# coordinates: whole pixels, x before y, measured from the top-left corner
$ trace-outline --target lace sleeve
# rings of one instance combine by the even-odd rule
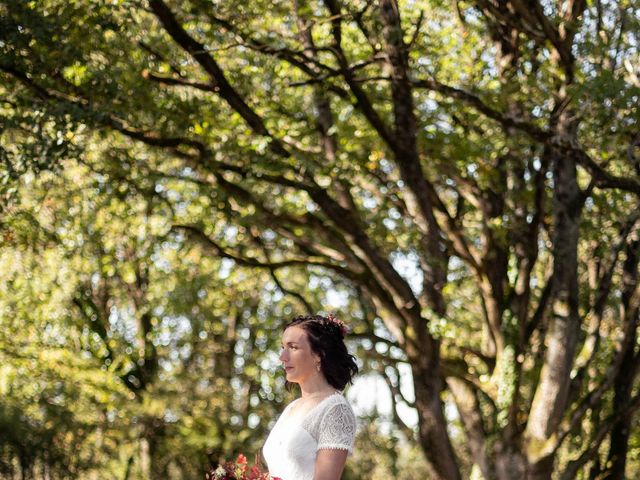
[[[320,424],[317,450],[324,449],[334,449],[347,450],[352,453],[355,438],[356,426],[356,421],[355,416],[349,405],[343,403],[339,403],[330,407],[326,412],[323,417]]]

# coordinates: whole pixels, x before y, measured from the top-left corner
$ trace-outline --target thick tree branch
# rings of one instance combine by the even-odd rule
[[[403,40],[403,33],[398,6],[394,0],[381,0],[380,7],[385,43],[385,49],[392,72],[391,92],[393,101],[394,117],[394,135],[397,140],[392,148],[403,179],[408,187],[408,205],[423,233],[422,247],[425,258],[425,294],[432,309],[439,315],[444,315],[444,300],[442,296],[442,289],[446,281],[447,260],[443,234],[434,214],[434,206],[432,200],[437,194],[432,184],[427,180],[421,165],[417,144],[417,120],[415,116],[412,87],[409,77],[408,50]]]
[[[581,148],[563,141],[559,143],[560,148],[575,155],[580,165],[588,171],[593,178],[595,186],[602,189],[618,189],[634,193],[640,196],[640,181],[633,176],[622,177],[614,175],[608,172],[602,167]]]
[[[137,130],[128,125],[125,120],[118,118],[114,115],[102,115],[102,123],[106,126],[110,127],[131,138],[142,142],[150,146],[170,148],[176,150],[182,146],[194,148],[202,154],[206,151],[205,146],[200,142],[191,139],[180,137],[163,137],[152,131],[147,131]],[[32,90],[43,99],[48,100],[54,100],[78,107],[84,110],[91,110],[91,104],[85,99],[72,96],[65,93],[43,87],[32,80],[28,75],[9,66],[0,65],[0,71],[4,71],[10,74]]]
[[[531,122],[518,118],[513,117],[507,114],[494,109],[485,104],[478,96],[464,90],[446,85],[439,82],[434,79],[419,79],[412,82],[415,87],[422,88],[440,93],[447,97],[462,101],[471,106],[488,117],[496,121],[506,128],[514,128],[524,132],[536,140],[543,142],[551,137],[550,133],[536,126]]]
[[[615,356],[602,381],[598,386],[589,391],[579,404],[571,413],[568,419],[559,430],[556,441],[554,443],[554,451],[556,451],[571,432],[575,429],[586,413],[600,405],[605,394],[614,383],[629,349],[634,349],[636,336],[635,332],[638,325],[637,317],[638,307],[637,305],[640,298],[640,291],[636,288],[634,301],[635,307],[634,320],[627,323],[621,344]]]
[[[626,408],[621,410],[615,411],[607,418],[599,423],[588,442],[582,442],[587,446],[581,455],[577,459],[570,461],[562,475],[560,480],[571,480],[575,478],[582,467],[595,456],[597,455],[607,434],[609,434],[616,422],[625,417],[632,417],[640,408],[640,394],[636,394],[631,400]]]
[[[448,377],[447,383],[455,400],[456,406],[462,420],[468,441],[468,446],[475,464],[477,464],[486,479],[495,477],[492,466],[488,454],[488,449],[485,442],[487,436],[485,430],[480,407],[474,391],[467,383],[454,377]]]
[[[176,224],[171,227],[172,231],[182,232],[207,247],[213,249],[217,256],[221,258],[228,258],[243,266],[265,268],[269,270],[275,270],[286,267],[311,265],[318,266],[332,270],[336,270],[346,276],[349,274],[342,267],[325,262],[318,259],[305,258],[297,259],[291,259],[273,262],[262,261],[256,258],[242,256],[241,254],[231,252],[223,247],[197,227],[193,225],[188,225]]]
[[[270,149],[282,158],[291,156],[278,139],[269,132],[262,119],[244,100],[228,81],[223,71],[207,50],[205,46],[191,37],[181,25],[169,7],[161,0],[150,0],[149,3],[153,11],[173,40],[194,58],[210,76],[214,85],[218,89],[218,93],[247,123],[256,134],[267,137],[271,140]]]
[[[594,179],[596,187],[604,189],[619,189],[640,194],[640,181],[631,177],[619,177],[608,172],[586,153],[583,148],[560,138],[554,138],[551,132],[544,130],[525,120],[513,117],[494,109],[485,104],[478,96],[457,88],[448,86],[431,79],[413,80],[414,85],[419,88],[424,88],[441,93],[448,97],[463,101],[488,117],[496,121],[506,128],[514,128],[527,134],[532,138],[543,143],[549,143],[553,144],[566,154],[575,156],[580,165],[587,170]]]
[[[304,297],[301,293],[289,289],[284,286],[277,275],[277,268],[269,268],[271,277],[276,285],[283,294],[291,296],[300,302],[303,306],[308,314],[312,314],[315,310],[312,306]],[[271,255],[270,250],[264,243],[262,238],[252,233],[252,238],[257,245],[261,248],[263,254],[267,261],[267,264],[273,264],[270,257]]]
[[[171,77],[158,75],[147,71],[143,71],[143,77],[159,83],[161,85],[180,86],[189,87],[208,92],[218,92],[219,88],[212,84],[194,81],[181,77],[177,77],[173,76]]]
[[[334,42],[333,48],[334,54],[340,66],[340,70],[356,100],[356,107],[360,110],[371,125],[378,133],[383,140],[393,149],[396,140],[382,118],[376,110],[366,93],[356,81],[351,70],[345,53],[342,48],[341,43],[342,34],[340,21],[332,21],[332,31]],[[338,2],[334,0],[327,0],[325,3],[332,16],[339,19],[341,15],[340,8]]]
[[[405,280],[400,276],[387,259],[382,256],[378,249],[371,241],[362,228],[358,219],[354,217],[353,213],[343,207],[330,197],[326,191],[318,186],[307,190],[311,197],[322,209],[329,218],[343,231],[347,234],[363,253],[362,257],[367,263],[373,272],[375,272],[382,282],[384,287],[395,294],[400,302],[399,309],[409,315],[407,319],[413,316],[408,312],[421,309],[419,303]]]
[[[613,286],[613,276],[618,263],[620,253],[629,240],[629,236],[633,233],[635,226],[640,218],[640,213],[636,211],[631,215],[621,227],[617,238],[610,249],[609,256],[605,262],[594,302],[589,313],[591,320],[591,327],[574,367],[577,372],[572,382],[576,393],[580,390],[579,385],[583,380],[589,367],[594,361],[599,350],[600,328],[603,313]]]
[[[394,422],[409,441],[413,440],[415,436],[415,432],[401,418],[398,412],[398,396],[401,396],[403,402],[408,403],[401,392],[399,387],[391,378],[386,371],[387,368],[393,368],[396,373],[398,369],[389,365],[385,367],[384,365],[378,370],[387,385],[389,389],[392,403],[392,413]]]

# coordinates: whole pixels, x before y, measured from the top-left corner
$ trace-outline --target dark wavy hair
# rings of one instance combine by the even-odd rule
[[[320,357],[321,370],[330,385],[341,391],[345,388],[348,383],[353,383],[353,377],[359,372],[354,356],[348,353],[344,340],[347,330],[345,324],[331,315],[326,317],[319,315],[297,316],[284,326],[283,331],[292,326],[298,326],[306,332],[312,351]],[[285,387],[290,391],[292,384],[288,380]]]

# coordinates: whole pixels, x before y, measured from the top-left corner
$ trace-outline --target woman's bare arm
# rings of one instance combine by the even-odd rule
[[[341,476],[347,459],[348,451],[340,449],[322,449],[318,451],[315,465],[314,480],[339,480]]]

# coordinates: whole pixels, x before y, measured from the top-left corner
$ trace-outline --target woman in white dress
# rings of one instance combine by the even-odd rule
[[[344,341],[346,330],[344,323],[331,316],[312,315],[297,317],[286,325],[282,337],[282,349],[280,359],[286,372],[287,388],[296,383],[300,388],[300,397],[287,405],[269,435],[263,448],[263,454],[268,466],[270,475],[285,480],[340,480],[347,457],[353,450],[356,428],[356,420],[353,411],[341,392],[358,371],[354,357],[348,353]]]

